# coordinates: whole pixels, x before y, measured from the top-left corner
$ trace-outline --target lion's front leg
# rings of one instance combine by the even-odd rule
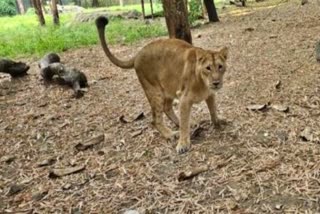
[[[210,113],[211,119],[212,124],[216,127],[220,127],[221,123],[221,122],[218,117],[217,114],[216,106],[215,101],[215,95],[212,93],[206,100],[207,105]]]
[[[191,111],[192,103],[187,97],[183,96],[181,99],[180,106],[180,136],[176,149],[179,154],[181,154],[187,152],[190,148],[191,144],[190,139],[190,115]]]

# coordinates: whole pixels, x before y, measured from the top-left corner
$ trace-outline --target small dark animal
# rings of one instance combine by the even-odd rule
[[[316,59],[320,64],[320,41],[318,42],[317,43],[315,49],[316,55]]]
[[[72,87],[75,92],[76,97],[80,97],[82,96],[84,91],[83,88],[88,87],[88,83],[87,78],[84,73],[74,68],[68,67],[60,63],[51,63],[50,65],[45,68],[44,69],[44,73],[49,73],[54,75],[53,78],[55,80],[60,84],[63,85],[67,85],[71,87]]]
[[[40,74],[42,78],[46,81],[48,81],[52,80],[53,77],[55,73],[54,73],[49,69],[46,68],[52,63],[59,63],[60,61],[60,57],[55,53],[48,53],[39,61],[38,65],[40,69]]]
[[[52,82],[53,83],[57,83],[61,85],[67,85],[71,87],[72,87],[75,92],[75,96],[78,97],[82,96],[84,91],[83,88],[88,87],[88,82],[86,77],[85,74],[78,70],[74,68],[68,67],[60,63],[60,57],[55,53],[48,53],[39,61],[38,65],[40,69],[40,74],[46,83]]]
[[[21,62],[16,62],[9,59],[0,59],[0,72],[7,73],[11,75],[11,77],[18,77],[26,75],[30,67],[25,63]]]

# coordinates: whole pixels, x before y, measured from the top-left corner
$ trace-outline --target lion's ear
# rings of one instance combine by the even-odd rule
[[[228,57],[228,49],[229,48],[225,47],[220,50],[220,54],[222,55],[224,59],[227,59]]]

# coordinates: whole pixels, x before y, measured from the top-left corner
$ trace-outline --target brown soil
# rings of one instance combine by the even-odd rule
[[[72,98],[72,90],[56,86],[44,87],[40,82],[36,60],[32,60],[30,73],[28,77],[10,82],[2,82],[0,86],[0,213],[71,213],[124,213],[128,208],[143,213],[312,213],[320,212],[319,196],[320,192],[320,103],[319,90],[320,66],[314,58],[314,44],[319,40],[320,24],[320,8],[318,2],[311,1],[302,7],[298,2],[291,2],[268,8],[237,9],[240,13],[226,13],[218,24],[208,25],[193,31],[195,45],[206,48],[230,47],[230,55],[224,87],[218,94],[219,115],[230,122],[218,131],[208,125],[209,115],[204,103],[195,106],[192,113],[193,120],[205,127],[193,140],[192,150],[184,155],[178,155],[175,150],[175,142],[166,142],[151,125],[150,108],[134,72],[117,68],[108,61],[99,46],[68,51],[60,55],[67,65],[79,68],[86,73],[90,81],[89,91],[80,99]],[[119,56],[128,58],[149,41],[144,41],[133,46],[112,46],[112,51]],[[51,169],[68,168],[74,166],[85,166],[84,171],[57,178],[48,177]],[[102,133],[106,137],[103,141],[84,150],[78,151],[76,145]],[[207,166],[208,170],[184,181],[178,181],[179,173]],[[245,109],[250,104],[271,104],[262,111],[253,111]],[[271,108],[272,104],[288,106],[290,111],[284,112]],[[301,133],[307,126],[309,131],[301,138]],[[134,120],[142,111],[145,116]],[[39,167],[39,163],[49,165]]]

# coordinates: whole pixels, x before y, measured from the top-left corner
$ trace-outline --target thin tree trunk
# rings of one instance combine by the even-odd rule
[[[59,25],[59,15],[57,7],[57,0],[51,0],[52,5],[52,9],[53,21],[55,25]]]
[[[123,0],[120,0],[119,3],[122,8],[124,5]]]
[[[21,14],[25,14],[25,8],[22,0],[16,0],[16,3],[18,7],[20,15]]]
[[[209,22],[219,22],[219,20],[217,12],[215,7],[214,0],[204,0],[204,3],[208,14],[209,20]]]
[[[141,4],[142,8],[143,19],[145,19],[145,11],[144,4],[144,0],[141,0]]]
[[[166,23],[168,30],[170,39],[171,38],[175,38],[179,39],[184,40],[189,43],[192,44],[192,38],[188,20],[187,9],[187,5],[185,4],[185,0],[162,0]]]
[[[153,5],[153,1],[151,0],[150,0],[151,14],[152,19],[154,19]]]
[[[99,3],[98,0],[92,0],[92,7],[99,7]]]
[[[41,6],[40,0],[32,0],[32,3],[35,9],[36,14],[38,17],[39,22],[41,26],[44,26],[45,24],[45,20],[43,14],[43,12]]]

